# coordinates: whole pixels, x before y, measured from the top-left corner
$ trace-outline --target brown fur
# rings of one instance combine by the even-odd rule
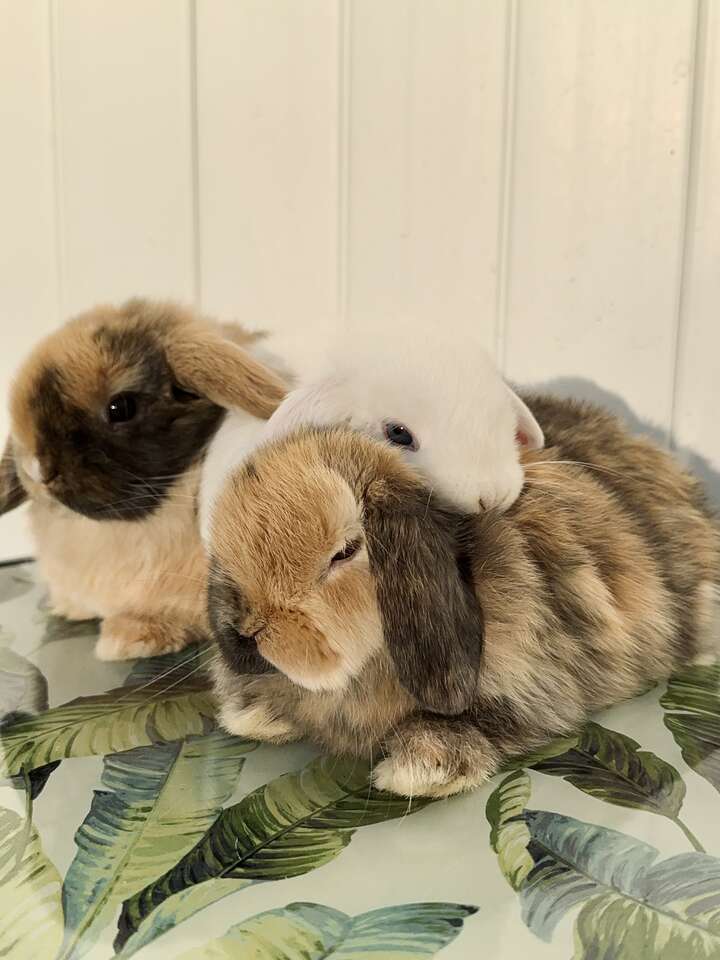
[[[199,469],[203,455],[228,406],[238,407],[254,416],[267,417],[283,395],[283,381],[246,351],[259,337],[231,324],[218,325],[176,305],[133,299],[121,307],[100,306],[72,320],[41,342],[18,371],[11,393],[11,439],[0,475],[0,512],[10,509],[21,500],[14,485],[18,480],[31,503],[30,514],[40,568],[49,585],[53,610],[74,619],[97,616],[105,619],[97,654],[111,659],[151,655],[181,648],[195,632],[206,627],[205,592],[207,565],[196,528]],[[122,424],[109,421],[108,405],[118,395],[132,395],[138,414]]]
[[[346,662],[320,685],[311,656],[303,668],[308,639],[297,646],[289,633],[286,648],[272,658],[278,670],[242,677],[223,655],[215,664],[216,686],[226,727],[243,735],[282,740],[308,735],[336,751],[385,755],[375,772],[377,785],[402,793],[448,794],[480,784],[504,762],[574,729],[596,710],[639,693],[712,646],[710,631],[720,580],[720,540],[698,482],[653,444],[630,435],[615,418],[588,405],[532,396],[527,400],[552,446],[526,458],[526,487],[511,511],[455,521],[389,449],[347,430],[307,431],[261,450],[227,487],[215,510],[212,547],[219,572],[237,588],[242,619],[262,624],[255,649],[265,656],[264,630],[281,632],[291,610],[311,620],[316,635]],[[325,570],[337,542],[357,533],[358,517],[367,548],[328,578]],[[482,655],[476,672],[466,632],[475,615],[460,586],[472,584],[477,604],[475,642]],[[426,548],[436,565],[429,568],[417,550],[419,502],[425,504]],[[454,679],[460,669],[472,677],[472,694],[456,717],[464,692]],[[454,558],[446,557],[448,528],[457,543]],[[405,612],[419,601],[424,614],[421,623]],[[350,616],[332,614],[344,603]],[[388,645],[388,629],[398,634]]]

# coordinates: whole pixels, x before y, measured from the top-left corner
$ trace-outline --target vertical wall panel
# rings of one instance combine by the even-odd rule
[[[415,317],[420,328],[425,323],[480,326],[489,345],[493,345],[497,291],[498,218],[501,193],[507,6],[502,0],[392,0],[357,0],[352,5],[350,83],[348,262],[347,269],[348,312],[352,322],[398,315]]]
[[[680,276],[692,62],[696,4],[690,0],[665,0],[661,13],[655,0],[566,0],[562,3],[519,3],[514,170],[509,245],[510,280],[505,349],[507,374],[518,380],[540,382],[556,377],[586,378],[625,398],[638,414],[669,427]]]
[[[45,0],[0,0],[0,157],[0,376],[0,448],[4,445],[8,426],[6,399],[11,376],[17,364],[38,336],[52,328],[58,319],[57,278],[55,267],[52,126],[48,14]],[[0,518],[0,560],[28,553],[29,545],[20,513],[14,513]]]
[[[190,5],[182,0],[74,0],[70,2],[54,1],[59,163],[62,193],[61,220],[64,313],[74,313],[98,299],[117,300],[137,293],[193,299],[194,252],[191,118]]]
[[[720,430],[718,426],[717,403],[720,396],[720,4],[713,1],[702,4],[692,163],[686,238],[687,242],[679,348],[674,434],[674,444],[709,480],[716,495],[720,499]],[[703,469],[694,454],[709,460]]]
[[[197,26],[201,272],[202,303],[206,310],[234,315],[251,326],[286,331],[301,330],[307,335],[320,332],[332,323],[337,305],[338,138],[339,16],[336,0],[277,0],[271,4],[263,0],[216,0],[198,3]]]

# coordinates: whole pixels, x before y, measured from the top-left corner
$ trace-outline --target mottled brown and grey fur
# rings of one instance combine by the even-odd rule
[[[0,514],[30,500],[30,518],[41,573],[49,585],[52,611],[69,619],[104,618],[97,654],[106,660],[151,655],[178,649],[206,625],[205,584],[208,570],[197,527],[197,499],[201,459],[228,406],[239,408],[251,417],[267,418],[285,393],[283,381],[250,354],[257,336],[234,324],[218,325],[174,304],[133,299],[121,307],[100,306],[72,320],[39,343],[18,371],[10,394],[11,434],[0,468]],[[125,410],[126,419],[117,423],[109,413],[113,402]]]
[[[575,729],[594,711],[634,695],[712,647],[720,564],[719,534],[698,482],[655,445],[630,435],[614,417],[588,405],[540,396],[526,398],[545,433],[548,448],[525,458],[526,486],[511,510],[461,518],[447,511],[390,449],[345,429],[307,430],[265,448],[231,479],[217,503],[212,531],[211,617],[221,653],[214,667],[223,725],[240,735],[280,741],[309,736],[333,751],[385,757],[374,767],[377,785],[404,794],[445,795],[480,784],[507,760]],[[354,557],[333,565],[330,559],[349,542],[360,544]]]

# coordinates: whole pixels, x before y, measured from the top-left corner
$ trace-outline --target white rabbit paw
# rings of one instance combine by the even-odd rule
[[[376,788],[410,798],[420,796],[439,798],[474,789],[494,775],[498,764],[498,752],[481,733],[468,739],[467,735],[456,739],[451,725],[438,722],[431,725],[412,724],[386,745],[387,756],[373,768],[373,781]]]
[[[226,731],[245,739],[282,743],[300,739],[300,734],[290,722],[276,716],[264,703],[255,703],[239,708],[231,704],[224,704],[219,711],[219,723]]]

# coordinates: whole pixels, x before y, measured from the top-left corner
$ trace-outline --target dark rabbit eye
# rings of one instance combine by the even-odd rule
[[[107,407],[107,418],[110,423],[124,423],[130,421],[136,416],[137,410],[137,402],[136,397],[133,393],[125,392],[111,397]]]
[[[186,390],[175,384],[172,384],[172,396],[177,402],[186,403],[199,399],[198,395],[192,392]]]
[[[361,545],[361,541],[357,539],[344,544],[346,545],[332,557],[331,564],[336,564],[350,559],[357,553]]]
[[[413,434],[404,424],[393,421],[387,421],[384,425],[384,436],[390,443],[407,449],[418,450],[418,444]]]

